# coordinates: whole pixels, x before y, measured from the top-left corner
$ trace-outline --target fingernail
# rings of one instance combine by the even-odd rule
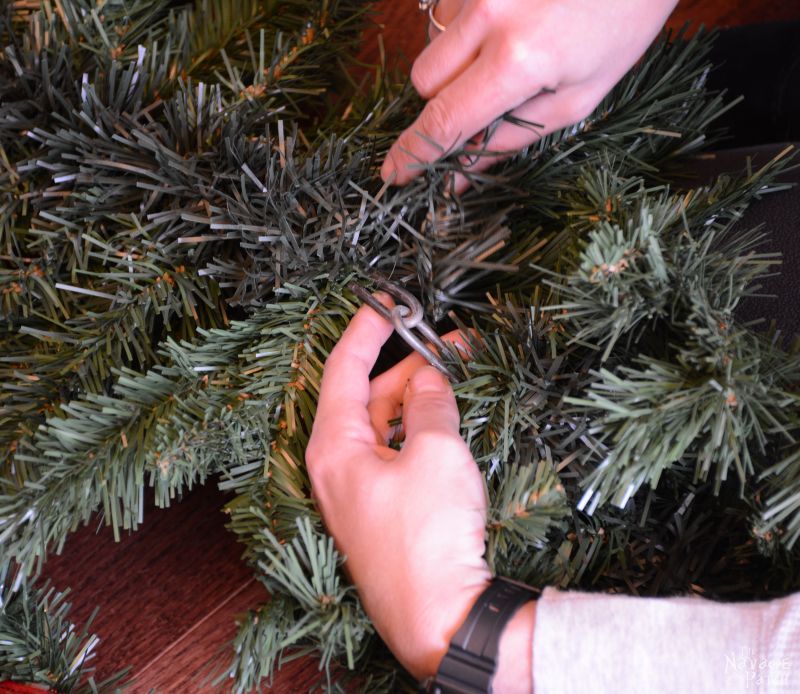
[[[448,388],[449,385],[445,378],[434,367],[426,366],[416,371],[411,377],[409,381],[409,388],[412,393],[431,392],[440,392]]]
[[[459,197],[470,188],[471,183],[467,177],[459,173],[455,173],[453,180],[453,191],[456,196]]]
[[[372,296],[385,306],[390,309],[394,307],[395,303],[392,297],[387,293],[383,291],[375,291]]]
[[[396,169],[394,164],[392,160],[387,156],[381,168],[381,177],[384,182],[391,183],[396,177]]]

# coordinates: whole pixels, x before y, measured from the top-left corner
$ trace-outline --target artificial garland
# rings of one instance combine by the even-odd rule
[[[733,228],[751,201],[782,186],[774,181],[789,157],[697,187],[679,183],[695,155],[714,142],[713,122],[727,107],[722,96],[706,90],[708,40],[664,36],[583,123],[548,137],[478,178],[461,199],[449,194],[444,177],[460,166],[457,155],[427,167],[422,179],[402,189],[383,185],[376,172],[389,145],[421,108],[413,91],[382,71],[371,85],[355,84],[348,68],[367,13],[356,0],[267,1],[43,0],[5,4],[0,69],[0,383],[0,443],[5,453],[0,483],[0,571],[5,618],[50,551],[59,551],[68,533],[99,510],[116,532],[138,528],[145,493],[162,505],[194,483],[210,480],[237,494],[225,507],[248,562],[273,595],[241,624],[228,675],[242,692],[269,678],[284,657],[313,653],[330,680],[342,685],[352,679],[371,692],[413,685],[379,642],[312,503],[304,460],[324,360],[358,305],[346,284],[380,277],[405,285],[424,301],[430,320],[474,329],[473,358],[448,355],[467,439],[486,480],[490,495],[487,558],[495,570],[533,583],[652,595],[697,591],[716,598],[763,597],[796,589],[800,506],[798,358],[773,335],[738,322],[735,309],[780,259],[758,251],[763,231]],[[15,662],[0,643],[0,676],[15,679],[30,677]]]

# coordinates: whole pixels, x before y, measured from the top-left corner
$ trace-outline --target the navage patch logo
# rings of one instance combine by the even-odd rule
[[[753,649],[749,647],[742,647],[737,651],[731,652],[725,656],[724,670],[727,679],[732,683],[736,683],[738,687],[757,689],[769,685],[786,685],[789,681],[789,675],[792,669],[791,657],[787,656],[772,658],[767,654],[759,654]]]

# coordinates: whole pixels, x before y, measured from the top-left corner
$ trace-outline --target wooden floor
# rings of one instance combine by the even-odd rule
[[[213,690],[208,682],[209,662],[218,656],[227,657],[227,646],[235,631],[234,616],[266,599],[266,593],[239,559],[240,548],[224,527],[225,519],[220,510],[226,498],[211,485],[196,490],[168,510],[147,510],[143,529],[115,544],[108,528],[92,526],[80,529],[68,540],[63,555],[50,559],[45,572],[58,588],[72,587],[73,617],[83,623],[97,605],[101,609],[91,628],[102,638],[95,658],[99,677],[107,676],[125,666],[131,666],[135,679],[131,692],[203,692]],[[681,3],[669,23],[678,27],[689,19],[711,26],[800,17],[800,2],[775,3],[764,0],[688,0]],[[400,48],[410,58],[423,46],[424,19],[414,10],[415,0],[385,0],[381,3],[387,47],[395,54]],[[306,692],[318,678],[315,663],[298,661],[278,674],[272,692]]]
[[[143,528],[115,543],[109,528],[92,526],[80,529],[68,541],[63,554],[49,559],[45,574],[57,588],[70,587],[74,619],[83,624],[97,605],[100,609],[90,628],[101,640],[97,650],[95,679],[100,680],[130,666],[136,678],[129,692],[213,692],[211,681],[218,676],[221,662],[229,663],[229,645],[236,632],[235,617],[264,602],[268,597],[266,590],[253,578],[251,570],[240,560],[241,547],[224,527],[226,516],[220,511],[227,497],[210,484],[196,489],[168,509],[147,508]],[[272,691],[285,692],[307,691],[319,678],[314,665],[297,660],[282,672]]]

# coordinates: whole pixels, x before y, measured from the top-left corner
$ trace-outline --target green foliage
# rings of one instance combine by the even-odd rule
[[[239,692],[256,687],[287,659],[314,653],[329,686],[394,692],[410,683],[375,636],[314,506],[304,462],[324,361],[356,308],[346,283],[381,275],[421,295],[429,317],[473,330],[471,359],[449,354],[466,439],[487,481],[490,497],[487,558],[496,570],[536,583],[655,595],[691,591],[726,598],[764,597],[799,588],[800,477],[797,355],[738,321],[735,310],[779,260],[757,249],[766,231],[734,227],[751,201],[776,190],[787,158],[703,185],[682,182],[693,154],[714,141],[713,120],[729,106],[705,89],[708,41],[662,38],[584,123],[547,137],[474,180],[475,188],[459,199],[447,193],[444,176],[461,166],[455,152],[402,190],[382,185],[376,170],[393,139],[415,116],[420,104],[412,89],[380,71],[372,85],[356,85],[346,70],[363,25],[366,4],[350,0],[157,2],[153,0],[47,0],[5,4],[0,62],[0,514],[1,621],[19,615],[41,562],[98,509],[115,531],[138,528],[146,493],[163,506],[209,478],[235,494],[224,509],[256,575],[273,593],[241,623],[232,663],[225,670]],[[38,667],[42,616],[15,621],[14,653],[46,678],[55,666]],[[47,647],[70,664],[83,647],[76,640]]]
[[[311,525],[309,517],[298,520],[298,535],[288,543],[281,542],[265,528],[271,548],[262,550],[263,558],[257,561],[266,578],[267,586],[285,593],[297,602],[304,614],[293,622],[291,629],[284,639],[283,647],[292,645],[304,639],[312,641],[312,650],[320,650],[322,666],[328,667],[331,657],[342,654],[346,656],[347,665],[352,669],[365,635],[374,631],[354,596],[355,591],[352,586],[342,585],[342,576],[338,569],[344,560],[334,548],[333,539]],[[264,516],[265,526],[268,519]]]
[[[239,630],[234,643],[236,658],[230,672],[224,674],[234,678],[237,690],[244,692],[250,691],[259,685],[262,677],[270,678],[272,674],[287,658],[282,658],[289,634],[294,624],[295,615],[294,604],[291,598],[278,594],[256,612],[250,612],[239,625]]]
[[[569,513],[563,486],[559,483],[554,466],[546,461],[541,461],[536,465],[507,465],[502,468],[502,479],[497,484],[497,489],[492,491],[493,507],[488,522],[489,536],[487,546],[487,561],[494,572],[499,575],[515,577],[515,561],[525,566],[525,558],[535,550],[544,548],[554,529],[564,529],[565,525],[562,521]]]
[[[45,590],[33,590],[23,589],[12,594],[0,613],[0,679],[42,685],[50,691],[84,694],[91,692],[113,692],[126,675],[122,672],[101,683],[96,683],[90,676],[93,669],[90,664],[99,639],[88,631],[91,620],[80,630],[68,621],[69,603],[65,602],[66,594],[56,592],[52,588]]]

